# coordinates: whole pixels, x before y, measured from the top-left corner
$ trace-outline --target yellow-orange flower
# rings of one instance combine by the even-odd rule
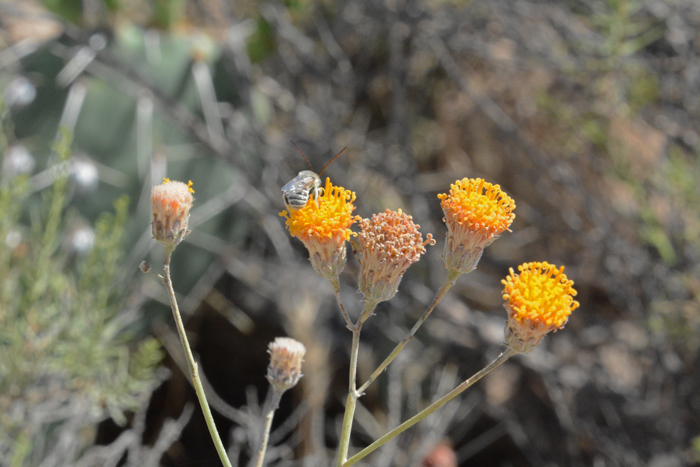
[[[361,230],[357,239],[356,253],[361,265],[361,269],[359,277],[359,287],[366,299],[377,302],[389,300],[395,295],[399,284],[404,274],[409,266],[420,259],[420,255],[426,252],[425,245],[435,243],[431,234],[427,234],[425,243],[419,230],[420,226],[414,223],[411,216],[404,213],[399,209],[397,213],[387,209],[384,213],[373,214],[371,219],[361,219],[360,224]]]
[[[508,195],[501,190],[499,185],[494,185],[479,178],[475,179],[464,178],[455,182],[451,187],[449,194],[439,194],[448,231],[443,257],[447,269],[455,275],[467,273],[475,269],[484,249],[488,246],[503,232],[508,229],[515,217],[514,213],[515,203]]]
[[[166,250],[171,252],[189,233],[188,226],[189,212],[194,200],[192,195],[194,192],[191,181],[187,184],[177,181],[171,181],[165,177],[163,183],[152,188],[151,202],[152,206],[152,230],[153,238],[163,245]]]
[[[328,279],[336,277],[341,273],[345,266],[346,260],[346,252],[345,243],[353,234],[349,227],[360,218],[352,215],[354,208],[353,202],[356,198],[355,193],[342,187],[332,185],[328,177],[324,189],[317,201],[311,198],[303,208],[296,210],[282,211],[280,215],[287,218],[286,225],[291,235],[300,239],[309,250],[311,263],[318,274]]]
[[[518,267],[519,274],[515,274],[511,267],[509,275],[502,282],[504,286],[503,297],[508,315],[508,320],[506,328],[506,341],[511,348],[519,352],[526,353],[531,351],[547,333],[558,330],[563,328],[571,312],[580,305],[573,298],[577,294],[573,286],[573,281],[568,279],[564,272],[564,265],[559,268],[546,262],[532,262],[523,264]]]

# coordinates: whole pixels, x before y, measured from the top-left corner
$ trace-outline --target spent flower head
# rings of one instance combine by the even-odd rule
[[[359,278],[359,286],[360,290],[368,301],[379,302],[391,299],[396,293],[399,284],[408,267],[420,259],[421,254],[425,254],[425,245],[435,243],[431,234],[427,234],[424,242],[419,230],[420,226],[414,223],[411,216],[405,214],[399,209],[397,213],[388,209],[384,213],[373,214],[371,219],[362,219],[359,223],[361,230],[355,243],[356,250],[361,266]]]
[[[573,281],[568,279],[564,272],[564,265],[559,268],[546,262],[532,262],[523,264],[518,267],[519,275],[510,268],[510,273],[502,283],[504,284],[503,297],[508,315],[506,330],[506,341],[512,349],[522,353],[528,353],[539,343],[546,334],[563,328],[573,310],[579,307],[579,303],[572,298],[578,294],[573,287]]]
[[[283,392],[295,386],[303,375],[301,372],[301,366],[306,350],[303,344],[291,338],[279,337],[269,344],[270,362],[267,371],[267,378],[271,385],[278,391]]]
[[[475,179],[464,178],[452,184],[449,194],[438,194],[445,216],[444,220],[448,229],[443,257],[447,270],[455,274],[462,274],[470,272],[476,268],[484,249],[488,246],[503,232],[508,229],[515,217],[514,213],[515,203],[508,195],[501,190],[499,185],[494,185],[479,178]]]
[[[189,212],[194,200],[193,196],[194,192],[191,181],[187,184],[177,181],[171,181],[165,177],[163,183],[152,188],[151,200],[152,212],[152,230],[153,238],[163,245],[166,252],[171,252],[190,232],[188,228]]]
[[[332,185],[328,177],[322,194],[315,200],[310,198],[306,205],[298,210],[292,209],[283,211],[279,214],[286,218],[286,225],[291,235],[300,239],[309,251],[311,263],[314,269],[320,276],[330,280],[337,277],[345,267],[346,261],[346,248],[345,243],[353,234],[349,227],[360,218],[351,214],[356,207],[352,204],[356,197],[355,193],[342,187]]]

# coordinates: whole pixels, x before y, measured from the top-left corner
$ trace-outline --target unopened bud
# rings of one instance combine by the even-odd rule
[[[269,344],[270,362],[267,372],[267,378],[271,385],[278,391],[283,392],[295,386],[303,375],[301,372],[301,366],[306,350],[303,344],[293,339],[281,337]]]
[[[192,183],[186,184],[181,182],[164,179],[164,183],[153,187],[151,199],[152,207],[152,230],[153,238],[163,245],[166,250],[172,251],[189,233],[188,226],[189,212],[194,199],[192,195],[194,191],[191,187]]]

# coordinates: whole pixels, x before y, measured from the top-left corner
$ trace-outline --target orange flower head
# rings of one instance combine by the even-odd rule
[[[283,392],[295,386],[302,376],[301,367],[306,350],[303,344],[291,338],[279,337],[269,344],[270,362],[267,372],[267,378],[271,385],[278,391]]]
[[[356,207],[352,204],[356,198],[355,193],[342,187],[332,185],[328,177],[325,186],[317,200],[310,198],[306,205],[300,209],[285,210],[279,214],[286,218],[286,225],[291,235],[300,239],[309,251],[310,255],[310,260],[315,271],[321,276],[328,279],[336,278],[344,269],[346,261],[346,250],[345,243],[353,234],[349,227],[360,218],[351,214]]]
[[[188,228],[189,212],[194,200],[191,180],[188,184],[177,181],[171,181],[165,178],[162,184],[153,187],[151,196],[152,214],[152,230],[153,238],[163,245],[166,250],[171,252],[190,232]]]
[[[356,253],[361,264],[361,269],[359,279],[359,287],[366,300],[377,302],[389,300],[395,295],[399,284],[404,274],[410,265],[419,260],[421,255],[426,252],[425,245],[435,243],[431,234],[427,234],[425,242],[419,230],[420,226],[413,223],[412,217],[399,210],[394,212],[387,209],[384,213],[373,214],[371,219],[363,219],[359,222],[361,230],[355,243]]]
[[[444,220],[448,229],[443,257],[446,267],[450,272],[457,275],[470,272],[476,268],[484,249],[488,246],[503,232],[508,229],[515,217],[514,213],[515,203],[505,192],[501,191],[500,186],[489,183],[480,178],[474,179],[465,178],[454,183],[451,187],[449,194],[438,194],[445,216]]]
[[[573,310],[579,307],[579,303],[572,298],[578,294],[573,287],[573,281],[568,279],[564,272],[564,265],[559,268],[546,262],[533,262],[523,264],[518,267],[519,274],[515,274],[511,267],[509,275],[502,282],[504,286],[503,297],[508,315],[506,330],[506,341],[511,348],[522,353],[528,353],[539,343],[546,334],[563,328]]]

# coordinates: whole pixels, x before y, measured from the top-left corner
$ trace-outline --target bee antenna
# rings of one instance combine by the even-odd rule
[[[309,166],[310,170],[313,171],[313,168],[308,160],[297,145],[293,140],[290,140],[295,147],[302,156]]]
[[[344,147],[336,156],[327,163],[319,173],[319,177],[327,167],[338,157],[348,148],[346,147]]]

